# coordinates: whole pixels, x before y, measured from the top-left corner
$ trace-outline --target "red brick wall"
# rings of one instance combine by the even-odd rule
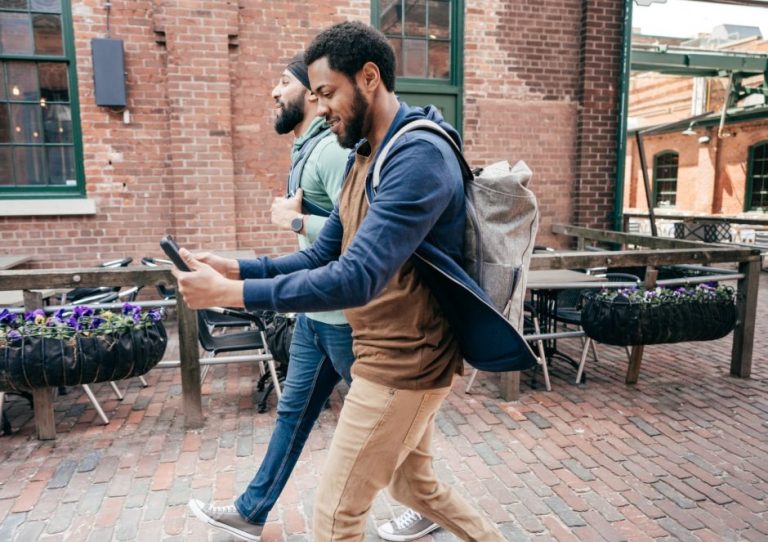
[[[675,133],[645,136],[643,140],[648,164],[648,175],[652,188],[653,178],[653,156],[668,149],[679,153],[677,196],[676,206],[669,212],[702,214],[719,213],[732,216],[744,211],[749,148],[758,143],[768,140],[768,125],[762,120],[728,124],[724,131],[726,138],[717,139],[717,126],[696,129],[696,136],[691,136]],[[627,209],[647,211],[647,207],[641,172],[635,144],[628,147],[627,178],[624,199]],[[708,143],[699,143],[698,138],[705,135],[711,137]],[[718,146],[720,145],[720,168],[716,167]],[[716,183],[716,171],[720,171],[720,177]]]
[[[4,252],[35,254],[37,267],[91,265],[113,257],[159,255],[157,240],[168,230],[192,248],[254,249],[258,253],[282,253],[294,248],[293,238],[268,225],[269,202],[283,191],[289,160],[290,137],[274,134],[270,91],[286,60],[305,46],[318,29],[348,18],[370,21],[370,3],[363,0],[320,2],[245,0],[113,0],[110,21],[112,36],[125,39],[130,124],[123,124],[122,115],[94,105],[89,39],[106,35],[106,13],[100,0],[78,0],[73,5],[87,191],[98,207],[96,216],[0,218]],[[565,0],[547,2],[481,0],[466,2],[465,37],[464,131],[468,156],[474,164],[503,159],[525,159],[535,172],[532,187],[540,198],[542,214],[540,243],[561,243],[549,233],[552,222],[570,222],[607,227],[614,200],[616,107],[622,2]]]
[[[620,71],[620,51],[622,40],[624,3],[614,0],[593,0],[583,3],[579,69],[580,87],[578,98],[580,109],[578,117],[576,135],[576,178],[573,193],[573,223],[587,227],[608,228],[612,224],[616,171],[616,143],[619,106],[618,102]]]

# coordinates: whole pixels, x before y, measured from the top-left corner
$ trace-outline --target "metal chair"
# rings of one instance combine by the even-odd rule
[[[278,400],[282,397],[281,385],[272,355],[269,351],[266,334],[266,327],[261,317],[252,313],[227,309],[198,310],[198,336],[201,346],[208,354],[200,363],[203,367],[202,382],[212,361],[218,354],[254,350],[261,352],[256,355],[246,355],[226,358],[221,362],[248,362],[257,361],[262,374],[265,374],[264,362],[266,362]],[[233,320],[238,318],[241,326],[245,323],[252,327],[246,331],[228,332],[214,335],[212,331],[213,327],[210,323],[214,314],[224,315]]]

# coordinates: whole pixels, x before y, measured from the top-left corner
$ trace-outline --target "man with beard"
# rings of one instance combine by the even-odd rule
[[[381,32],[359,22],[344,22],[323,31],[312,41],[305,55],[313,90],[318,97],[318,114],[324,117],[343,146],[355,147],[338,204],[312,248],[281,258],[215,261],[211,267],[182,249],[182,256],[193,272],[174,271],[180,291],[192,309],[219,305],[278,310],[323,310],[343,308],[352,328],[356,361],[352,369],[354,378],[344,404],[317,489],[313,518],[314,541],[362,541],[367,516],[377,492],[387,487],[395,498],[469,542],[500,542],[504,540],[498,529],[448,486],[438,481],[433,470],[431,444],[437,410],[450,392],[453,376],[463,368],[461,350],[443,309],[437,300],[437,282],[426,282],[431,268],[455,279],[446,283],[457,292],[473,292],[476,297],[462,297],[464,306],[441,294],[453,317],[476,304],[490,302],[462,269],[465,208],[462,169],[452,146],[443,136],[424,130],[412,132],[396,140],[383,164],[376,164],[378,152],[405,123],[427,118],[439,124],[459,146],[459,135],[434,108],[412,108],[399,102],[395,94],[395,53]],[[380,167],[380,185],[373,188],[373,167]],[[469,320],[464,324],[482,336]]]
[[[254,478],[233,506],[215,507],[195,499],[190,500],[189,507],[200,520],[247,540],[258,540],[268,515],[287,482],[312,428],[335,385],[343,378],[350,383],[350,370],[353,360],[351,329],[341,311],[298,314],[290,348],[290,361],[281,399],[278,404],[276,425],[271,437],[267,451]],[[317,116],[317,99],[310,91],[306,65],[300,53],[289,63],[272,91],[276,112],[275,129],[278,134],[294,133],[291,170],[288,183],[289,197],[277,197],[272,204],[271,220],[273,224],[296,233],[301,249],[308,248],[317,237],[333,208],[341,189],[349,150],[340,147],[323,118]],[[216,258],[211,255],[201,255],[201,260],[216,266]]]

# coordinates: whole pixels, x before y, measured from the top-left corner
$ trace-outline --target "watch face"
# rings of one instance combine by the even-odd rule
[[[303,217],[300,216],[295,218],[291,221],[291,229],[296,233],[300,233],[303,228]]]

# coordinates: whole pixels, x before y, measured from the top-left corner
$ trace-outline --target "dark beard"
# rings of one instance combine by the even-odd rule
[[[278,134],[286,134],[294,130],[294,128],[304,120],[304,95],[302,94],[299,99],[284,105],[281,114],[275,119],[274,128]]]
[[[354,86],[354,95],[352,107],[352,116],[348,123],[346,123],[346,128],[343,133],[338,135],[338,142],[342,147],[350,149],[354,147],[364,136],[364,129],[365,119],[369,105],[360,91],[357,85]]]

